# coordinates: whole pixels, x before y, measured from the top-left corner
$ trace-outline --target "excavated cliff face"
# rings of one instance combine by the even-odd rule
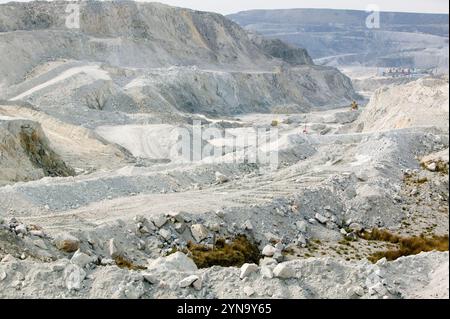
[[[128,2],[81,2],[80,29],[68,29],[65,25],[67,2],[53,2],[51,3],[41,3],[9,4],[0,6],[0,32],[18,31],[14,34],[2,34],[4,44],[15,46],[20,44],[22,50],[19,54],[33,53],[25,62],[31,64],[57,56],[64,55],[68,57],[106,62],[126,67],[155,67],[173,65],[198,65],[203,67],[224,66],[237,68],[244,65],[249,69],[276,62],[268,60],[264,53],[257,49],[241,28],[236,24],[217,14],[199,12],[157,4],[151,4]],[[33,41],[27,45],[18,40],[22,37]]]
[[[1,116],[0,121],[0,185],[12,182],[35,180],[47,176],[55,177],[60,176],[67,177],[75,174],[74,170],[66,165],[54,151],[50,148],[49,143],[41,128],[40,124],[32,121],[10,118]]]
[[[288,44],[278,39],[265,38],[256,34],[249,33],[253,42],[257,47],[270,56],[278,58],[292,65],[313,65],[314,63],[312,59],[306,50],[302,48],[298,48]]]
[[[43,107],[51,105],[52,101],[39,102],[41,90],[36,90],[32,100],[20,94],[60,75],[57,66],[50,70],[41,67],[49,62],[76,61],[80,64],[95,63],[102,65],[103,76],[95,79],[108,82],[94,86],[100,91],[102,105],[117,95],[123,108],[118,111],[163,111],[204,112],[215,114],[270,111],[286,104],[296,111],[312,108],[346,104],[357,97],[348,78],[333,68],[313,66],[311,59],[305,50],[297,49],[276,40],[268,40],[249,34],[236,24],[218,14],[200,12],[153,3],[115,2],[80,2],[80,29],[68,29],[65,25],[67,2],[0,4],[0,54],[4,63],[0,64],[0,98],[10,99],[16,97]],[[73,90],[57,97],[59,108],[65,105],[62,101],[67,95],[77,95],[79,90],[92,75],[80,70]],[[143,79],[151,84],[144,84],[149,89],[133,94],[126,87],[137,79]],[[83,104],[95,109],[101,108],[95,100],[88,103],[80,103],[79,98],[66,103]],[[67,84],[61,83],[61,88],[50,90],[55,95]],[[69,68],[59,65],[61,73]]]
[[[194,67],[174,68],[167,70],[156,70],[139,75],[118,92],[124,92],[137,104],[145,107],[149,112],[157,110],[163,112],[173,106],[179,110],[190,113],[200,113],[216,115],[225,114],[235,114],[253,112],[269,112],[277,108],[281,110],[303,112],[311,108],[319,108],[334,107],[330,104],[342,105],[352,98],[352,94],[348,93],[352,90],[351,82],[345,81],[336,71],[316,66],[300,66],[292,69],[279,69],[272,72],[252,72],[246,73],[203,70]]]

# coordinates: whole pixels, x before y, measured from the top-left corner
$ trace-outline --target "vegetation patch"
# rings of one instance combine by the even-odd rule
[[[118,256],[114,258],[114,260],[116,264],[119,268],[133,270],[143,270],[147,269],[147,267],[138,265],[135,265],[132,261],[127,258],[123,256]]]
[[[435,172],[438,172],[448,176],[449,173],[449,165],[447,162],[440,160],[433,162],[436,164],[436,168]],[[421,167],[426,170],[427,170],[427,166],[431,163],[421,163]]]
[[[368,259],[374,263],[383,258],[392,261],[404,256],[416,255],[423,252],[438,251],[449,251],[449,235],[441,236],[432,235],[434,236],[426,237],[425,235],[408,237],[403,237],[393,234],[386,230],[374,229],[369,232],[364,232],[360,233],[360,237],[367,240],[389,242],[387,243],[396,244],[396,248],[390,249],[383,251],[376,252],[370,255]]]
[[[406,185],[414,186],[416,185],[420,185],[424,184],[428,182],[428,178],[424,176],[408,176],[404,178],[404,183],[405,181]]]
[[[250,240],[244,235],[239,235],[230,243],[226,243],[226,239],[217,239],[214,247],[210,247],[205,245],[195,244],[189,241],[186,253],[187,253],[191,256],[198,268],[208,268],[213,266],[232,267],[240,267],[246,263],[258,263],[261,256],[258,246]]]

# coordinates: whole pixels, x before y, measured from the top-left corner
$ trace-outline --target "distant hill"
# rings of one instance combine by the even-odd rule
[[[256,10],[242,12],[227,16],[248,30],[257,32],[269,37],[277,38],[299,47],[305,48],[317,63],[335,65],[361,64],[370,66],[434,68],[448,68],[448,52],[449,16],[445,14],[429,14],[384,12],[380,13],[380,29],[367,29],[366,24],[366,19],[369,14],[364,11],[324,9],[289,9],[287,10]]]

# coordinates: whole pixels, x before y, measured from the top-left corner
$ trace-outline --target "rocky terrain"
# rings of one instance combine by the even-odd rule
[[[306,48],[317,63],[338,66],[359,65],[371,67],[436,68],[443,72],[448,71],[448,34],[449,30],[448,15],[444,14],[432,14],[385,12],[380,12],[380,27],[369,29],[366,25],[366,20],[370,13],[364,11],[323,9],[291,9],[289,10],[252,10],[230,15],[229,18],[252,32],[256,32],[271,38],[280,39],[297,47]]]
[[[8,3],[0,6],[0,237],[0,298],[381,298],[448,298],[448,160],[448,76],[432,77],[379,89],[367,83],[368,105],[352,111],[349,103],[363,98],[353,88],[351,79],[333,67],[315,65],[307,51],[279,41],[252,35],[223,16],[157,4],[122,2],[81,2],[80,29],[65,28],[65,2]],[[216,156],[190,151],[187,159],[179,154],[179,136],[196,137],[198,125],[207,130],[199,146],[221,150]],[[262,131],[261,142],[242,145],[236,141],[254,131]],[[249,160],[253,152],[266,159],[276,154],[276,164]]]

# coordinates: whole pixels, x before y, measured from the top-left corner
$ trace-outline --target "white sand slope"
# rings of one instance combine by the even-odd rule
[[[36,92],[53,85],[63,81],[75,75],[82,73],[89,77],[93,80],[111,80],[111,79],[107,72],[103,70],[101,70],[99,65],[86,65],[88,66],[76,67],[67,70],[63,72],[58,76],[52,79],[34,87],[10,99],[12,101],[16,101],[28,96]]]
[[[449,126],[449,87],[448,76],[437,78],[425,78],[403,85],[382,88],[375,92],[370,102],[365,109],[357,123],[365,131],[371,131],[406,128],[406,127],[433,126],[448,130]]]

